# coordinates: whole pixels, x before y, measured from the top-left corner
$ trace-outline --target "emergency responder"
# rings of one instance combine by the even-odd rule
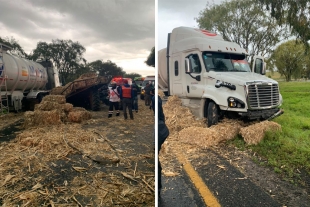
[[[132,110],[132,106],[133,92],[132,87],[128,84],[128,80],[124,79],[123,82],[124,83],[121,87],[120,93],[120,97],[123,103],[123,107],[124,117],[125,121],[127,118],[127,107],[129,112],[130,118],[130,119],[134,119]]]
[[[109,111],[108,118],[112,117],[113,113],[113,108],[114,108],[116,112],[116,116],[119,116],[120,112],[119,111],[120,93],[120,86],[119,88],[116,84],[116,82],[112,82],[111,85],[111,87],[109,87]]]

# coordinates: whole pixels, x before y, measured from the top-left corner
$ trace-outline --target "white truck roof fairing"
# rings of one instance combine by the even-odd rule
[[[245,49],[241,48],[237,43],[226,41],[220,35],[210,32],[206,30],[199,29],[186,27],[180,27],[173,29],[170,39],[170,54],[188,50],[197,49],[201,51],[210,51],[223,52],[230,53],[243,54],[247,55],[248,54]]]

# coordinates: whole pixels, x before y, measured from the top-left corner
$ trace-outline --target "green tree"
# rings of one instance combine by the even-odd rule
[[[109,60],[105,62],[100,60],[96,60],[88,64],[88,66],[90,69],[90,71],[97,72],[102,76],[112,76],[110,77],[117,76],[122,76],[122,78],[125,74],[125,73],[122,68],[116,65],[116,64]]]
[[[306,60],[305,66],[303,72],[303,77],[307,79],[310,79],[310,59],[309,58],[306,58],[305,62]]]
[[[31,55],[31,59],[35,61],[39,59],[44,59],[52,61],[54,67],[58,70],[62,80],[63,84],[73,80],[74,79],[76,70],[79,68],[81,63],[86,63],[86,61],[83,57],[83,55],[86,50],[79,42],[74,42],[71,40],[61,40],[57,39],[52,41],[52,43],[40,42],[38,43],[36,48]]]
[[[306,47],[308,52],[309,46],[308,42],[310,39],[310,22],[309,18],[310,12],[310,0],[255,0],[263,5],[259,7],[264,9],[270,11],[271,16],[277,20],[279,25],[289,25],[295,35],[303,42]]]
[[[131,78],[133,81],[135,77],[141,77],[143,76],[137,73],[128,73],[127,75],[127,73],[123,76],[126,78]]]
[[[23,48],[19,45],[18,41],[13,37],[9,38],[10,37],[1,38],[0,36],[0,43],[2,43],[12,48],[10,51],[7,51],[11,54],[22,58],[28,58],[28,56],[25,52]]]
[[[279,73],[285,77],[286,81],[291,81],[292,77],[296,79],[301,77],[303,72],[306,65],[306,61],[307,59],[305,55],[305,47],[302,43],[301,41],[297,42],[293,40],[283,43],[275,49],[274,53],[270,56],[274,64],[277,68]]]
[[[274,46],[282,40],[287,37],[287,32],[285,28],[279,27],[274,19],[264,13],[258,5],[260,5],[254,0],[246,0],[242,1],[236,0],[226,1],[218,5],[214,4],[207,4],[205,9],[200,12],[199,16],[196,20],[200,28],[212,31],[222,36],[225,40],[235,42],[245,49],[251,54],[258,54],[264,56],[267,54],[272,52]]]
[[[155,48],[154,46],[151,50],[151,51],[148,57],[147,56],[147,60],[145,62],[148,66],[155,67]]]

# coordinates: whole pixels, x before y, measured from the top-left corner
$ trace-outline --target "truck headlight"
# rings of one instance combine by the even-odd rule
[[[239,99],[232,97],[228,97],[227,102],[228,100],[228,107],[233,108],[245,108],[245,103]]]

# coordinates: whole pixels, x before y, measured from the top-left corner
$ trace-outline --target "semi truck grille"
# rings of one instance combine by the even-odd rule
[[[278,105],[279,103],[279,89],[277,84],[252,84],[247,86],[248,88],[248,100],[249,108],[254,109],[266,108],[270,108]]]

